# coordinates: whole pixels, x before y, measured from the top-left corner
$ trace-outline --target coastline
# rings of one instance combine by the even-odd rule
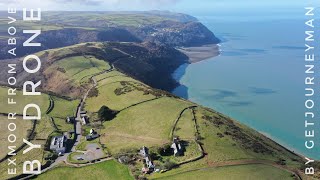
[[[179,79],[184,75],[180,74],[179,73],[180,78],[174,78],[174,74],[180,67],[185,65],[188,64],[192,64],[207,60],[207,59],[218,56],[221,54],[220,45],[218,44],[210,44],[206,45],[190,47],[181,47],[175,48],[179,51],[184,54],[188,57],[188,60],[186,64],[182,64],[176,69],[174,73],[172,73],[172,77],[179,85],[171,91],[170,92],[175,94],[173,91],[177,89],[179,86],[183,86],[183,85],[179,83]],[[280,141],[270,136],[265,133],[261,132],[256,129],[252,127],[250,127],[264,136],[268,139],[281,147],[286,150],[286,151],[303,159],[307,156],[295,149],[293,149],[289,146],[284,144]],[[188,88],[189,87],[184,87],[183,91],[186,91],[186,92],[184,92],[185,96],[178,96],[180,97],[188,100],[187,90]],[[242,124],[245,124],[235,119],[230,117],[230,118]],[[228,117],[230,116],[220,112],[218,112]],[[207,108],[211,109],[215,111],[213,108],[205,106]],[[314,160],[319,161],[319,158]]]
[[[220,55],[220,45],[218,44],[208,44],[208,45],[189,47],[181,47],[175,48],[179,51],[184,54],[188,57],[188,62],[191,63],[195,63],[208,59],[212,57],[216,57],[216,56]]]
[[[186,56],[187,56],[188,59],[183,63],[178,66],[171,74],[171,78],[175,83],[176,85],[172,88],[166,90],[169,91],[169,92],[175,94],[174,91],[176,91],[178,87],[179,88],[180,94],[185,94],[179,97],[182,97],[180,98],[188,99],[188,88],[179,83],[179,79],[184,75],[185,71],[185,69],[188,65],[196,63],[207,60],[214,57],[221,55],[220,44],[208,44],[204,45],[198,46],[182,47],[176,47],[175,49]]]

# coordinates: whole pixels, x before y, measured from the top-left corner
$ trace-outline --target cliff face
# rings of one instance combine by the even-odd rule
[[[31,47],[25,48],[21,44],[29,37],[20,33],[16,53],[18,58],[22,56],[43,50],[67,46],[85,42],[149,42],[161,45],[174,47],[179,46],[196,46],[208,44],[215,44],[221,41],[209,30],[195,18],[189,15],[157,11],[155,12],[142,12],[134,14],[122,14],[118,15],[112,14],[95,14],[94,17],[99,19],[94,21],[88,18],[92,16],[92,14],[83,15],[79,14],[74,14],[76,20],[64,22],[66,19],[55,19],[59,14],[49,14],[48,17],[44,18],[43,27],[44,27],[48,24],[55,24],[60,23],[57,29],[44,31],[36,40],[42,44],[42,47],[29,48]],[[0,41],[0,46],[5,47],[0,50],[1,59],[14,58],[6,52],[13,47],[7,47],[7,41]],[[108,16],[117,18],[110,20]]]
[[[9,62],[17,64],[17,86],[21,88],[25,81],[30,80],[36,82],[41,80],[42,82],[41,87],[43,91],[52,92],[56,94],[62,94],[74,98],[80,98],[88,87],[85,83],[79,86],[72,83],[72,81],[66,81],[57,75],[58,71],[50,71],[50,75],[46,70],[54,63],[64,58],[76,56],[91,55],[112,64],[118,70],[153,87],[171,91],[178,83],[172,79],[171,75],[173,71],[186,61],[187,57],[176,49],[168,46],[163,46],[148,42],[142,43],[130,43],[110,42],[108,43],[85,43],[78,45],[65,47],[62,49],[45,50],[40,57],[42,61],[42,70],[35,74],[28,74],[23,70],[22,63],[18,58],[5,60],[0,61],[0,67],[6,67]],[[7,79],[11,76],[7,72],[7,68],[0,68],[0,85],[7,85]]]
[[[165,21],[160,24],[155,25],[151,25],[141,28],[137,29],[133,31],[136,36],[145,41],[153,42],[157,44],[161,44],[171,46],[198,46],[208,44],[216,44],[221,41],[207,28],[199,22],[181,22]]]
[[[90,30],[75,28],[64,28],[66,29],[55,30],[42,32],[36,39],[36,41],[42,44],[41,47],[23,47],[23,43],[28,37],[21,34],[21,38],[18,39],[18,43],[16,51],[17,57],[19,57],[30,54],[36,52],[48,49],[63,47],[85,42],[96,42],[111,41],[120,42],[118,41],[125,42],[140,42],[140,40],[125,29],[117,28],[108,28],[101,30]],[[1,41],[0,46],[3,47],[0,51],[1,59],[6,59],[14,57],[6,52],[13,47],[7,46],[7,41]]]

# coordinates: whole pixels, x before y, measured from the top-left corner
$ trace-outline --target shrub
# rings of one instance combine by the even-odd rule
[[[59,68],[58,66],[57,71],[63,72],[61,73],[66,73],[66,70],[64,68],[60,67]]]
[[[99,110],[98,112],[98,116],[101,121],[109,121],[111,120],[116,116],[117,112],[117,111],[112,110],[106,106],[102,106]]]
[[[97,97],[99,94],[99,92],[97,88],[95,87],[93,88],[89,91],[88,95],[89,99],[91,97]]]
[[[177,166],[177,164],[173,162],[169,159],[166,159],[165,163],[163,165],[164,168],[169,170],[170,169],[175,168],[173,167]]]

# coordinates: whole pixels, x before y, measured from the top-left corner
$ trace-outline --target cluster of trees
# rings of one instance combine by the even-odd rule
[[[118,111],[113,110],[107,107],[108,106],[103,106],[99,109],[98,114],[98,116],[101,121],[109,121],[111,120],[117,115]]]

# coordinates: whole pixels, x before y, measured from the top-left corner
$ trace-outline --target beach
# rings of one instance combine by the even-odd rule
[[[220,51],[219,44],[208,44],[210,45],[206,45],[195,47],[182,47],[176,48],[176,49],[188,56],[189,63],[196,63],[206,59],[214,57],[219,55],[220,53]]]

